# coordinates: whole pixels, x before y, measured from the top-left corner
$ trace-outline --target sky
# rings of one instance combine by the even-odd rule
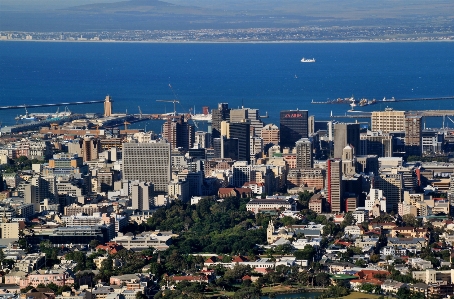
[[[41,10],[58,9],[71,7],[80,5],[98,3],[106,3],[119,2],[119,0],[0,0],[0,10]]]

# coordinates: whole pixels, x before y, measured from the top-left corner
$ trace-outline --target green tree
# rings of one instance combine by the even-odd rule
[[[378,254],[372,254],[370,257],[370,262],[375,263],[379,262],[380,260],[380,255]]]
[[[238,299],[260,299],[261,293],[261,289],[253,286],[249,287],[242,288],[234,293],[233,297],[231,298]]]
[[[299,260],[304,260],[313,261],[313,259],[316,253],[316,251],[314,247],[309,245],[307,245],[302,249],[304,250],[298,250],[294,252],[294,256]]]
[[[321,286],[324,287],[330,283],[330,278],[329,274],[328,274],[324,272],[320,272],[322,273],[318,273],[315,277],[315,281],[317,285],[317,286]]]
[[[402,220],[405,224],[407,226],[418,227],[419,224],[417,219],[414,215],[410,214],[407,214],[402,216]]]

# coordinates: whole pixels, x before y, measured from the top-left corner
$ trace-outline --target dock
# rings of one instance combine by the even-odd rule
[[[85,118],[85,115],[79,114],[74,114],[72,115],[67,117],[63,117],[60,119],[53,119],[41,121],[38,121],[10,126],[1,127],[0,131],[1,133],[5,134],[17,133],[26,131],[39,130],[39,128],[43,127],[47,127],[51,125],[52,124],[62,124],[65,122],[73,121],[73,120]]]
[[[28,105],[22,104],[24,105],[6,106],[0,106],[0,110],[16,109],[27,108],[49,107],[58,106],[82,105],[91,104],[104,103],[104,100],[95,100],[93,101],[88,101],[68,102],[56,103],[36,104],[32,104]]]
[[[407,116],[412,116],[433,117],[437,117],[454,116],[454,110],[410,110],[405,112],[406,117]],[[363,113],[353,113],[341,115],[332,115],[329,117],[334,118],[371,118],[371,112]]]
[[[415,101],[425,101],[446,100],[450,100],[454,99],[454,96],[446,96],[448,97],[443,97],[423,98],[408,98],[398,99],[392,98],[394,99],[377,100],[376,99],[374,103],[365,105],[364,106],[374,105],[380,103],[392,103],[396,102]],[[312,100],[311,104],[349,104],[353,102],[347,99],[342,99],[340,100],[316,101]]]

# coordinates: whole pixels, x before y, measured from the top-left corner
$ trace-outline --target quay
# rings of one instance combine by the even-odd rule
[[[411,110],[404,113],[408,116],[413,116],[432,117],[437,117],[454,116],[454,110]],[[355,113],[340,115],[332,115],[329,117],[334,118],[368,118],[372,117],[370,112],[365,112],[363,113]]]
[[[374,100],[376,101],[370,104],[364,105],[365,106],[373,105],[379,103],[391,103],[395,102],[416,101],[425,101],[446,100],[450,100],[454,99],[454,96],[446,96],[448,97],[443,97],[423,98],[410,98],[398,99],[392,98],[394,99]],[[343,99],[339,100],[334,100],[320,101],[316,101],[312,100],[311,104],[348,104],[352,103],[352,101],[348,99]]]
[[[7,126],[0,128],[0,132],[4,134],[9,134],[21,132],[35,129],[39,129],[41,127],[47,126],[51,126],[51,124],[56,124],[60,125],[64,123],[65,122],[67,122],[79,119],[85,118],[85,115],[79,114],[73,114],[73,115],[66,117],[61,117],[63,118],[57,120],[55,119],[39,121],[22,124],[11,126]]]
[[[37,104],[24,105],[6,106],[0,106],[0,110],[14,109],[27,108],[47,107],[58,106],[82,105],[89,104],[104,103],[104,100],[95,100],[93,101],[88,101],[68,102],[57,103]]]

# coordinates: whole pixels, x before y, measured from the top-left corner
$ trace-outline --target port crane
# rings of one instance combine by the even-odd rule
[[[139,105],[138,108],[140,115],[140,119],[142,119],[142,111]]]
[[[172,102],[174,107],[174,110],[173,115],[175,116],[177,115],[176,110],[176,103],[180,103],[180,101],[175,99],[171,100],[155,100],[158,102]]]

